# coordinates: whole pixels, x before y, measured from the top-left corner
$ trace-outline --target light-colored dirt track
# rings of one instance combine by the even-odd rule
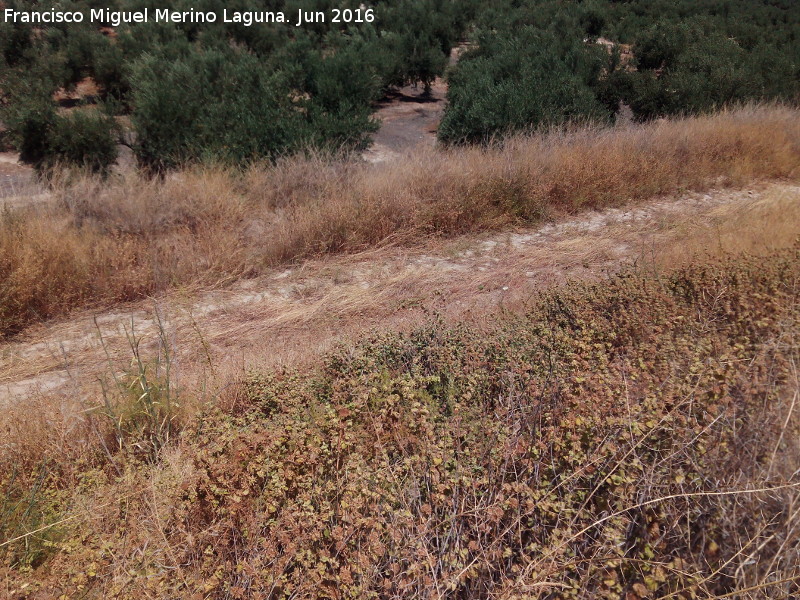
[[[375,113],[375,117],[381,121],[380,128],[373,137],[373,143],[363,156],[365,160],[375,163],[388,161],[423,147],[433,147],[436,143],[436,133],[444,111],[447,88],[442,79],[436,79],[432,86],[429,94],[425,94],[423,87],[407,86],[395,91],[381,103]]]
[[[48,197],[44,190],[35,179],[34,171],[29,167],[19,164],[17,154],[5,152],[0,152],[0,210],[4,207],[11,208],[33,204],[42,201]]]
[[[648,202],[633,207],[586,214],[536,228],[422,243],[416,248],[387,247],[357,255],[314,260],[255,280],[243,281],[226,290],[177,290],[156,298],[107,310],[83,311],[61,321],[35,326],[17,338],[0,344],[0,403],[22,401],[32,394],[96,394],[98,376],[130,365],[131,353],[125,330],[133,330],[142,341],[143,354],[153,353],[158,339],[155,313],[161,315],[179,372],[187,373],[213,364],[213,371],[298,363],[311,358],[340,341],[351,339],[373,329],[404,329],[424,321],[432,311],[450,320],[481,320],[498,311],[520,308],[539,291],[568,279],[597,279],[629,263],[650,263],[656,254],[679,238],[683,230],[702,224],[713,228],[714,222],[774,197],[800,205],[800,187],[774,184],[743,190],[719,190]]]
[[[380,127],[373,137],[372,144],[363,155],[363,159],[373,163],[389,161],[419,149],[436,145],[436,134],[446,106],[447,88],[445,78],[440,77],[435,79],[426,94],[423,86],[406,86],[396,90],[386,96],[378,105],[374,117],[380,121]],[[467,43],[461,43],[451,50],[449,62],[450,66],[456,65],[461,55],[470,47]]]

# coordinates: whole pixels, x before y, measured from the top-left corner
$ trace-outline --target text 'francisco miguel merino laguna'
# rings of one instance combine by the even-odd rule
[[[309,11],[300,9],[291,21],[285,13],[280,11],[236,11],[223,9],[221,16],[213,11],[199,11],[192,9],[185,11],[175,11],[167,9],[145,9],[138,11],[115,11],[108,9],[90,9],[88,16],[88,22],[97,22],[117,27],[122,24],[146,23],[152,19],[156,22],[179,23],[213,23],[218,21],[248,26],[265,23],[289,23],[299,27],[308,23],[369,23],[374,21],[373,9],[362,6],[357,9],[331,9],[328,13],[321,11]],[[18,11],[7,7],[3,12],[5,23],[83,23],[86,16],[82,11],[66,11],[53,9],[38,11]]]

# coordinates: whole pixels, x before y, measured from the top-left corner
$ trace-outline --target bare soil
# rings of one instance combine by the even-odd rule
[[[374,116],[381,121],[381,127],[373,137],[373,144],[363,155],[366,160],[373,163],[387,161],[418,148],[420,145],[429,147],[436,145],[436,133],[443,114],[447,89],[443,80],[437,78],[427,93],[423,86],[407,86],[394,91],[381,101]]]
[[[0,205],[15,206],[30,202],[32,198],[37,198],[43,193],[35,178],[34,170],[18,162],[18,155],[10,152],[0,152]]]
[[[381,123],[381,127],[373,137],[373,144],[363,155],[364,159],[373,163],[388,161],[423,147],[436,146],[436,134],[444,112],[447,93],[447,85],[444,78],[436,78],[428,91],[423,86],[411,85],[395,90],[389,94],[379,103],[375,116]],[[469,48],[469,44],[462,42],[451,50],[449,66],[455,65],[463,53]]]
[[[128,336],[132,330],[141,340],[145,355],[158,343],[157,313],[162,320],[174,353],[177,373],[195,373],[185,379],[197,379],[198,368],[212,374],[250,368],[300,364],[340,343],[361,336],[372,329],[404,329],[416,326],[434,314],[451,321],[483,321],[499,311],[521,309],[540,291],[568,280],[602,278],[629,264],[650,262],[665,248],[675,246],[678,232],[699,223],[708,224],[778,194],[800,202],[800,187],[773,183],[742,190],[720,190],[652,201],[632,208],[604,210],[534,228],[426,242],[414,248],[387,247],[354,255],[314,260],[221,290],[177,290],[156,298],[110,309],[78,312],[68,319],[36,326],[14,339],[0,344],[0,403],[24,400],[32,395],[96,394],[98,377],[127,368],[131,359]]]

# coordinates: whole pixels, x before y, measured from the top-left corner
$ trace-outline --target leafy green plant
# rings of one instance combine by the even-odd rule
[[[508,36],[486,35],[478,41],[479,48],[463,57],[456,68],[449,75],[448,105],[438,131],[438,138],[445,143],[484,142],[511,132],[572,121],[606,120],[610,115],[597,99],[591,87],[605,59],[592,48],[587,48],[578,41],[574,43],[559,41],[555,35],[531,28],[527,28]]]
[[[4,118],[14,145],[19,151],[21,160],[37,165],[45,161],[50,154],[51,133],[57,118],[54,106],[49,100],[31,99],[24,103],[21,99],[19,104],[7,108],[4,112]]]
[[[47,153],[41,164],[44,168],[58,165],[78,167],[93,173],[106,174],[115,162],[118,154],[117,147],[117,139],[118,127],[113,117],[96,110],[76,110],[64,116],[58,116],[49,135]]]
[[[60,526],[61,516],[61,508],[64,494],[51,486],[54,479],[53,465],[44,462],[29,479],[16,472],[7,473],[0,483],[0,559],[14,568],[25,571],[36,568],[58,552],[60,542],[66,534],[65,528]]]
[[[31,81],[28,77],[12,80],[9,103],[2,109],[2,117],[8,130],[7,136],[20,154],[20,159],[35,166],[40,171],[46,171],[58,165],[83,169],[95,173],[106,174],[117,158],[117,135],[119,129],[114,118],[102,110],[88,107],[76,108],[65,114],[58,112],[52,97],[52,81]]]
[[[366,134],[375,128],[369,117],[368,103],[377,90],[377,83],[370,74],[359,72],[354,56],[344,51],[327,58],[307,55],[308,78],[291,79],[289,74],[267,70],[257,58],[243,53],[214,51],[192,52],[165,68],[162,57],[148,56],[135,65],[132,78],[134,91],[132,120],[137,136],[135,151],[140,163],[148,169],[157,171],[200,160],[219,161],[236,164],[262,159],[270,159],[311,146],[337,148],[363,146]],[[300,89],[292,89],[292,82]]]
[[[120,376],[112,372],[112,385],[102,381],[104,405],[97,412],[113,424],[114,441],[113,445],[103,444],[110,460],[113,450],[129,451],[149,461],[157,461],[162,449],[169,444],[176,431],[176,412],[179,407],[173,376],[169,346],[164,326],[158,317],[159,345],[155,358],[149,361],[144,358],[140,347],[141,339],[135,334],[133,321],[127,333],[129,346],[133,357],[130,370]]]

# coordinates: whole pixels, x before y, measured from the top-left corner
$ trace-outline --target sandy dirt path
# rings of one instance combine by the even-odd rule
[[[800,187],[783,184],[767,184],[743,190],[718,190],[643,203],[630,208],[589,213],[535,228],[425,242],[414,248],[387,247],[356,255],[314,260],[221,290],[178,290],[147,300],[103,310],[86,310],[59,321],[38,325],[12,340],[0,343],[0,403],[21,401],[34,394],[97,394],[99,376],[129,367],[132,356],[126,332],[134,331],[145,354],[155,354],[159,337],[156,314],[160,315],[176,364],[176,372],[195,373],[198,368],[216,373],[255,367],[293,365],[313,358],[340,342],[354,339],[373,329],[405,329],[420,324],[435,313],[447,319],[480,321],[505,309],[517,310],[541,290],[569,279],[597,279],[632,263],[645,264],[684,230],[699,224],[711,224],[733,212],[778,196],[800,204]]]
[[[50,197],[36,180],[33,168],[18,163],[18,154],[0,151],[0,209],[6,208],[15,208],[40,202],[46,200]]]
[[[437,144],[436,134],[445,110],[447,91],[447,85],[444,78],[436,78],[427,93],[422,86],[406,86],[390,92],[378,105],[374,115],[381,123],[380,128],[373,137],[373,142],[369,149],[362,155],[365,160],[373,163],[390,161],[421,147],[431,147]],[[457,63],[460,57],[470,46],[466,43],[461,43],[451,50],[449,62],[451,67]]]
[[[428,95],[422,87],[407,86],[390,93],[378,106],[374,116],[382,122],[380,128],[373,137],[373,143],[363,155],[364,159],[373,163],[389,161],[421,147],[431,147],[436,145],[436,133],[444,111],[447,87],[443,80],[436,78]]]

